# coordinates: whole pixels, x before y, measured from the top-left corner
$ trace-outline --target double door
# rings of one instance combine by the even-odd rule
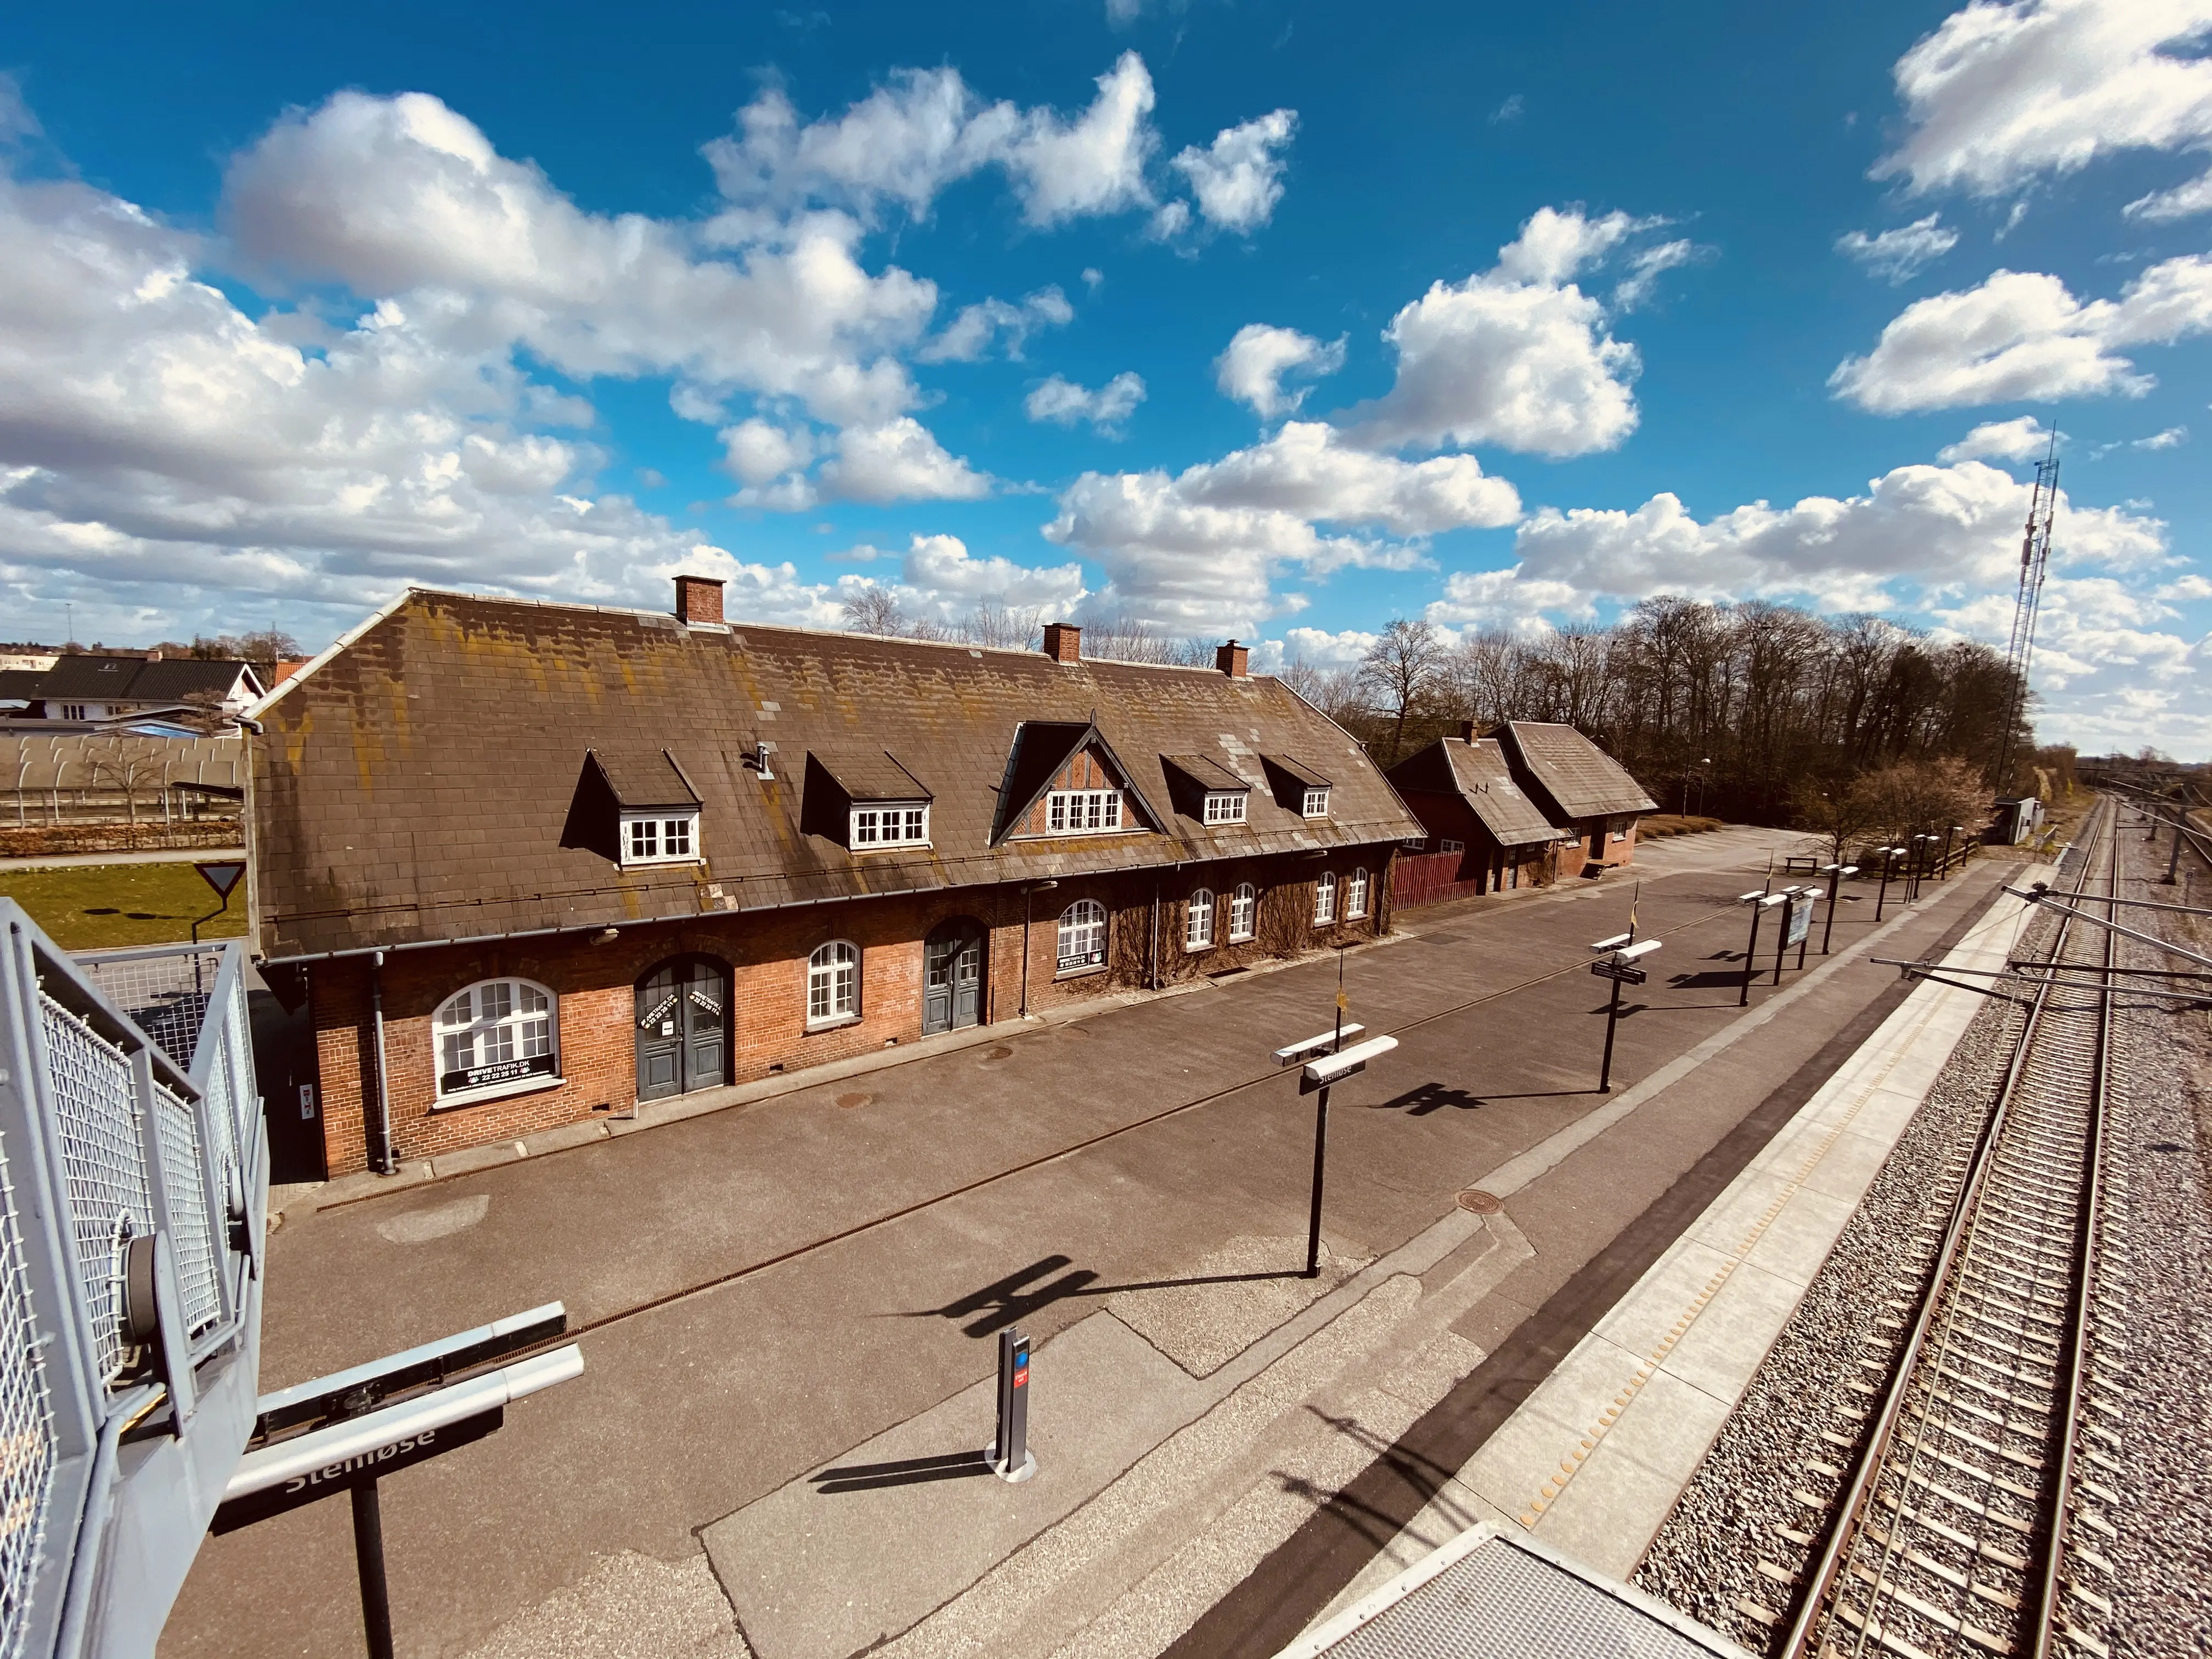
[[[950,922],[932,932],[925,944],[925,973],[923,1030],[926,1035],[976,1025],[981,1020],[984,940],[980,925],[963,920]]]
[[[687,957],[663,964],[638,981],[635,998],[637,1095],[642,1102],[719,1085],[728,1079],[729,975],[721,964],[706,957]]]

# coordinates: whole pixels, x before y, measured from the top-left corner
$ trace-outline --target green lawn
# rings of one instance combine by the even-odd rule
[[[188,939],[191,921],[216,908],[218,897],[189,862],[100,866],[21,871],[0,870],[0,895],[15,899],[60,946],[71,951]],[[202,927],[203,939],[242,935],[246,921],[246,894],[243,882],[232,891],[229,910]]]

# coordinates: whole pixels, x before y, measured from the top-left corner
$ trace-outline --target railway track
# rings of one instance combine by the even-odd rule
[[[2118,1505],[2117,1440],[2102,1420],[2120,1409],[2098,1366],[2124,1353],[2122,1340],[2100,1322],[2124,1262],[2106,1249],[2105,1109],[2113,1024],[2114,936],[2060,915],[2040,958],[2054,966],[2033,986],[1995,1098],[1978,1138],[1943,1172],[1951,1208],[1895,1266],[1883,1312],[1844,1386],[1864,1404],[1849,1412],[1865,1431],[1858,1456],[1803,1579],[1793,1622],[1778,1651],[1788,1656],[2094,1654],[2102,1659],[2112,1570],[2097,1546],[2114,1530],[2102,1511]],[[2078,847],[2070,890],[2081,898],[2116,894],[2119,866],[2118,805],[2107,796]]]

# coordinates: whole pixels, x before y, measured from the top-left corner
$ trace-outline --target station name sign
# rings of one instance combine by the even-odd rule
[[[1056,972],[1066,973],[1085,968],[1102,966],[1105,961],[1105,950],[1103,946],[1070,955],[1060,956],[1057,960]]]
[[[422,1428],[342,1461],[306,1472],[270,1487],[224,1501],[219,1505],[209,1530],[216,1534],[223,1534],[373,1481],[483,1438],[501,1427],[504,1407],[495,1407],[441,1426]]]
[[[441,1073],[440,1091],[445,1094],[535,1077],[555,1075],[556,1056],[549,1054]]]

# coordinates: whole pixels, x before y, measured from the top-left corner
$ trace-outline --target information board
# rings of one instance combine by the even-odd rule
[[[1808,936],[1815,894],[1809,890],[1802,890],[1792,896],[1790,902],[1787,923],[1784,941],[1784,945],[1803,943]]]

